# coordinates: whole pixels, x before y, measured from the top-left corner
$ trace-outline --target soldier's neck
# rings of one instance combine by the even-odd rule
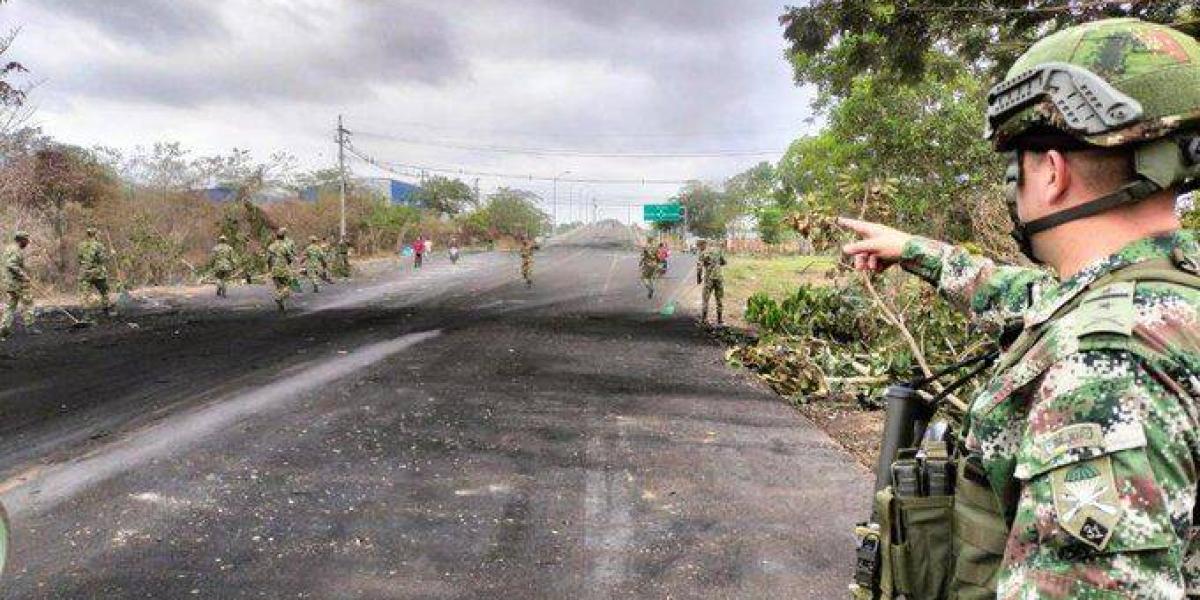
[[[1097,261],[1116,253],[1136,241],[1177,231],[1182,227],[1174,208],[1174,193],[1163,192],[1134,206],[1067,223],[1038,235],[1036,243],[1039,255],[1057,274],[1059,279],[1065,281]]]

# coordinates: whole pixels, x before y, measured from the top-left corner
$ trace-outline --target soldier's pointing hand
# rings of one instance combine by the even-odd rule
[[[905,245],[912,239],[912,235],[884,225],[847,218],[838,218],[837,224],[854,232],[863,239],[843,245],[842,252],[853,258],[854,269],[879,272],[886,269],[901,259]]]

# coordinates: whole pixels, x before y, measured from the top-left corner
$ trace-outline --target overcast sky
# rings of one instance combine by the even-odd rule
[[[37,121],[54,137],[77,144],[128,147],[177,140],[203,154],[247,147],[260,157],[281,149],[296,155],[306,168],[333,165],[335,118],[343,113],[358,150],[391,163],[494,173],[609,179],[719,179],[779,155],[708,158],[581,156],[577,154],[682,154],[781,150],[807,128],[809,93],[793,86],[777,19],[785,3],[762,0],[393,0],[12,0],[0,9],[4,25],[22,28],[8,58],[20,60],[42,84],[36,89]],[[622,204],[662,200],[679,186],[558,183],[559,202],[596,197],[601,203]],[[552,183],[482,176],[479,184],[485,192],[501,185],[526,188],[551,198]],[[550,150],[564,155],[544,156],[463,148]],[[354,158],[350,163],[356,175],[386,174]],[[560,220],[581,216],[583,209],[560,208]],[[610,207],[604,215],[623,218],[626,211]]]

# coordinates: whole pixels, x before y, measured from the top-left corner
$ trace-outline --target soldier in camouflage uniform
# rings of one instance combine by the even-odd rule
[[[327,270],[327,265],[325,259],[325,252],[316,236],[310,236],[309,240],[309,244],[304,248],[302,261],[304,273],[312,286],[314,293],[318,293],[320,280],[322,276]]]
[[[1033,45],[989,96],[989,137],[1001,151],[1013,152],[1009,181],[1015,237],[1026,255],[1053,268],[1056,278],[1039,269],[1001,266],[954,246],[914,236],[878,224],[841,220],[864,239],[844,247],[858,268],[878,271],[896,263],[928,282],[981,323],[1006,324],[1022,333],[1004,347],[996,373],[970,407],[960,445],[965,456],[956,497],[955,532],[970,551],[960,549],[951,594],[957,598],[1180,598],[1200,592],[1200,537],[1196,526],[1200,444],[1200,247],[1194,234],[1182,231],[1173,207],[1180,184],[1196,175],[1200,116],[1200,43],[1170,28],[1130,19],[1102,21],[1061,31]],[[987,533],[969,506],[994,505],[1000,538]],[[990,501],[966,505],[963,484],[977,485]]]
[[[294,246],[287,237],[285,228],[280,228],[276,234],[276,239],[267,247],[267,254],[268,270],[274,286],[274,298],[280,313],[286,312],[286,300],[290,297],[294,280],[292,265],[296,258]]]
[[[97,230],[90,227],[86,231],[86,237],[79,245],[77,249],[81,295],[85,298],[93,291],[98,295],[101,309],[110,314],[114,311],[109,297],[108,272],[108,263],[109,257],[107,249],[97,238]]]
[[[350,277],[351,273],[350,265],[349,261],[350,245],[345,237],[340,237],[336,247],[336,261],[334,261],[334,274],[339,277],[346,278]]]
[[[527,287],[532,287],[533,283],[532,275],[533,267],[533,252],[539,248],[529,236],[522,236],[520,243],[521,272],[522,276],[526,283]]]
[[[0,306],[0,339],[6,338],[11,332],[15,317],[20,308],[24,308],[22,316],[26,329],[33,333],[40,333],[35,327],[35,311],[30,289],[31,281],[25,266],[25,250],[29,243],[29,235],[21,230],[14,234],[14,242],[5,248],[0,257],[0,266],[3,270],[0,274],[0,289],[3,293],[4,306]]]
[[[716,321],[717,325],[723,325],[723,297],[724,291],[723,268],[726,264],[726,259],[720,249],[708,249],[708,242],[702,239],[697,242],[698,255],[697,262],[697,284],[702,284],[702,308],[701,321],[707,324],[710,302],[710,298],[715,301]]]
[[[643,247],[640,255],[639,264],[641,276],[641,280],[647,291],[647,298],[653,298],[655,289],[655,280],[660,273],[660,264],[656,249],[649,242]]]
[[[328,235],[321,239],[320,247],[323,257],[322,269],[320,275],[321,279],[327,283],[333,283],[332,274],[332,269],[336,259],[336,253]]]
[[[222,235],[218,239],[218,243],[212,248],[210,261],[211,272],[216,281],[217,288],[216,293],[218,297],[227,297],[228,281],[233,275],[236,269],[237,262],[234,250],[229,244],[226,236]]]

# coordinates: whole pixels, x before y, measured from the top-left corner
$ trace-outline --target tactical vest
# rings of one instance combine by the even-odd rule
[[[876,513],[879,517],[882,570],[880,583],[881,598],[902,598],[978,600],[995,598],[1000,570],[1010,530],[1000,501],[988,481],[979,457],[964,455],[957,458],[953,495],[908,497],[893,486],[881,491],[875,498]],[[1103,276],[1085,287],[1046,320],[1026,330],[1006,349],[996,372],[1003,372],[1021,361],[1045,335],[1056,321],[1117,284],[1164,283],[1200,290],[1200,261],[1176,250],[1170,258],[1153,259],[1130,265]],[[1124,348],[1135,353],[1150,352],[1138,341],[1135,333]],[[926,443],[923,449],[927,455],[931,447]],[[895,463],[903,468],[906,458]],[[1200,523],[1194,516],[1193,525]]]

